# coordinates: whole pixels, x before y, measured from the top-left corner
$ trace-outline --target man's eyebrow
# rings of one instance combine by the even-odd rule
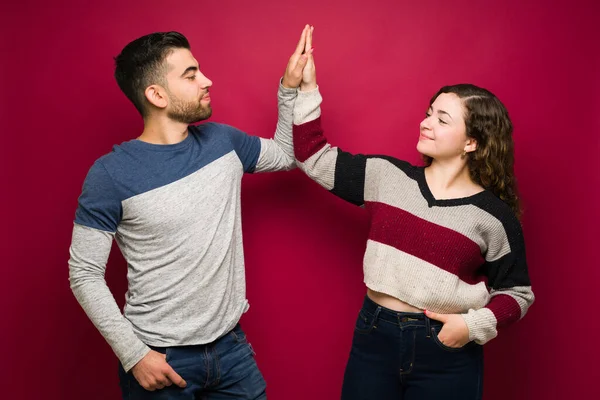
[[[190,72],[194,71],[195,72],[199,70],[199,68],[195,66],[191,66],[187,68],[186,69],[181,76],[182,77],[189,73]]]

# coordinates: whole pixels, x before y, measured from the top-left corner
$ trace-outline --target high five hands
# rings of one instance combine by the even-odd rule
[[[290,58],[283,78],[282,85],[287,88],[300,88],[301,91],[308,91],[317,88],[315,66],[313,56],[312,38],[314,27],[306,25],[303,30],[296,48],[294,52]]]

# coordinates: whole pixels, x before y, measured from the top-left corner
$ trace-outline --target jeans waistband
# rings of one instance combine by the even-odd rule
[[[210,346],[214,345],[221,340],[222,340],[228,336],[233,335],[237,337],[245,333],[242,330],[241,326],[238,322],[235,327],[223,335],[212,342],[202,344],[192,345],[184,345],[162,346],[157,346],[146,344],[149,348],[160,353],[165,354],[168,348],[178,347],[179,348],[199,348],[203,346]]]
[[[365,294],[362,310],[374,316],[378,319],[387,321],[399,325],[403,323],[420,323],[427,326],[432,325],[442,325],[441,322],[428,318],[423,312],[403,312],[391,310],[376,303],[367,296]]]

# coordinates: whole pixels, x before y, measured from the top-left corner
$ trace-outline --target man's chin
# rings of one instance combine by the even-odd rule
[[[199,116],[192,122],[190,123],[195,123],[200,122],[206,120],[210,118],[212,114],[212,110],[208,110],[208,112],[203,114]]]
[[[205,120],[211,117],[212,115],[212,109],[210,108],[208,108],[207,112],[203,114],[199,120],[200,121]]]

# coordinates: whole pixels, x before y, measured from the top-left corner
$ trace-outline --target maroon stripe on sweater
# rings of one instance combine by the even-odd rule
[[[309,158],[321,149],[327,144],[327,140],[323,135],[323,131],[321,127],[321,119],[320,117],[312,121],[299,125],[293,125],[293,137],[294,151],[296,159],[301,162],[305,162]]]
[[[489,304],[486,307],[492,311],[497,320],[497,328],[501,328],[519,320],[521,317],[521,309],[517,301],[511,296],[503,294],[500,294],[493,297]]]
[[[477,276],[476,271],[485,261],[477,244],[463,234],[420,218],[404,210],[380,202],[366,202],[365,206],[371,215],[371,224],[369,239],[385,244],[425,261],[459,277],[463,281],[470,284],[475,284],[485,280],[483,276]]]

